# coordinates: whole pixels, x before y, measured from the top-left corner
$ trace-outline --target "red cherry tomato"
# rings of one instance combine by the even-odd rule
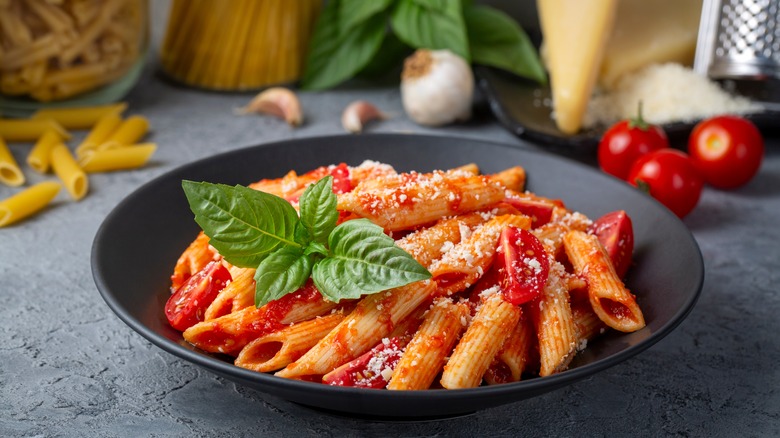
[[[634,241],[632,222],[630,218],[625,211],[622,210],[608,213],[598,219],[590,226],[588,231],[597,236],[600,242],[607,251],[619,277],[624,277],[631,264]]]
[[[495,262],[499,267],[501,289],[505,299],[512,304],[519,305],[537,298],[542,293],[549,274],[549,261],[547,253],[538,238],[528,231],[509,226],[504,229],[499,239],[498,255]]]
[[[631,167],[638,158],[653,151],[669,147],[667,135],[661,127],[644,122],[641,117],[641,107],[640,112],[636,119],[621,121],[611,127],[603,136],[598,147],[598,163],[603,171],[624,180],[628,178]]]
[[[231,278],[229,271],[218,261],[212,261],[201,270],[189,278],[168,300],[165,307],[165,313],[170,325],[179,331],[183,331],[203,320],[204,312]]]
[[[632,168],[629,174],[629,183],[646,191],[678,216],[682,218],[692,211],[698,202],[703,188],[703,180],[686,154],[675,149],[662,149],[639,158]]]
[[[394,370],[401,358],[404,346],[400,337],[394,337],[384,340],[369,351],[323,376],[322,383],[335,386],[346,386],[379,389],[386,387],[392,374],[385,372]]]
[[[745,119],[734,116],[719,116],[702,121],[695,126],[689,138],[688,151],[694,165],[706,182],[715,187],[723,189],[732,189],[744,185],[752,179],[758,171],[764,155],[764,141],[759,131],[753,123]]]
[[[348,166],[344,163],[340,163],[339,165],[330,170],[330,175],[333,175],[332,189],[335,194],[341,194],[346,193],[352,190],[352,185]]]

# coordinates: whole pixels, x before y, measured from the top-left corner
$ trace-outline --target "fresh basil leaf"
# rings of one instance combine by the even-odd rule
[[[341,33],[349,32],[352,28],[365,21],[377,14],[387,10],[395,0],[338,0],[338,22]]]
[[[257,267],[254,278],[256,282],[255,301],[256,307],[260,307],[268,302],[279,298],[298,289],[303,286],[310,276],[312,268],[312,262],[310,257],[305,255],[302,248],[288,247],[282,247],[264,258]]]
[[[357,298],[364,295],[402,286],[414,282],[430,278],[431,274],[405,251],[396,246],[393,239],[383,233],[382,228],[365,219],[358,219],[345,222],[336,227],[329,237],[330,256],[316,263],[312,270],[313,281],[323,295],[336,302],[342,299]]]
[[[326,6],[318,20],[309,45],[305,69],[302,80],[302,87],[310,90],[330,88],[352,77],[359,71],[366,66],[378,51],[386,34],[386,16],[382,13],[373,16],[343,33],[340,30],[338,19],[339,0],[331,0]]]
[[[300,216],[300,221],[309,233],[312,240],[325,244],[327,242],[328,236],[336,225],[339,215],[337,208],[337,198],[332,189],[333,177],[329,175],[308,186],[300,198],[299,202]]]
[[[464,16],[469,38],[472,59],[474,63],[496,67],[533,80],[544,84],[547,79],[536,50],[525,32],[512,18],[502,12],[487,6],[475,5],[465,10]]]
[[[310,242],[303,252],[307,255],[317,254],[326,257],[330,254],[329,253],[328,248],[324,245],[320,243],[316,242]]]
[[[289,246],[303,248],[293,240],[298,217],[295,209],[284,199],[262,192],[239,186],[232,187],[227,185],[188,181],[184,180],[182,185],[191,209],[195,214],[195,220],[210,238],[210,243],[231,264],[242,267],[256,267],[266,255],[279,248]]]
[[[400,75],[402,70],[403,60],[413,52],[412,48],[403,42],[393,33],[389,33],[383,41],[378,53],[382,56],[376,56],[357,74],[361,77],[376,81],[380,81],[390,86],[397,86]]]
[[[469,45],[460,0],[400,0],[394,9],[391,16],[391,23],[394,31],[401,40],[415,48],[440,49],[447,49],[460,56],[470,63]]]

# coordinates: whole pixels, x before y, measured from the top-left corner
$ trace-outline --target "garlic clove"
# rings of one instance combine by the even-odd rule
[[[379,110],[373,105],[367,101],[359,100],[353,102],[346,107],[342,114],[341,122],[345,130],[352,133],[358,133],[362,132],[363,126],[368,122],[374,120],[381,120],[386,118],[386,115]]]
[[[291,126],[298,126],[302,124],[303,120],[303,115],[300,102],[296,94],[292,91],[286,88],[280,87],[274,87],[261,92],[252,99],[249,104],[242,108],[238,109],[238,114],[243,114],[253,113],[273,115],[284,120]]]
[[[470,119],[471,109],[474,90],[474,78],[470,67],[464,59],[447,50],[433,50],[420,49],[404,61],[401,85],[402,102],[407,115],[419,125],[438,126]]]

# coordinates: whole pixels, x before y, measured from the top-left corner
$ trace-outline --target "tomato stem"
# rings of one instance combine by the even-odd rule
[[[644,131],[648,130],[649,126],[647,122],[643,118],[642,112],[643,106],[643,102],[640,100],[638,103],[638,109],[636,117],[629,119],[628,128],[637,128]]]

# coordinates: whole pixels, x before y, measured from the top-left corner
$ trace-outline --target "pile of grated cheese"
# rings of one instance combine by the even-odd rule
[[[619,80],[614,88],[608,92],[597,92],[591,97],[583,122],[584,127],[610,126],[618,121],[635,117],[638,109],[638,102],[642,102],[643,117],[646,122],[656,124],[664,124],[674,122],[690,122],[721,114],[743,114],[761,111],[761,106],[743,97],[733,96],[725,91],[715,82],[679,64],[669,63],[665,64],[652,64],[636,72],[626,75]]]

